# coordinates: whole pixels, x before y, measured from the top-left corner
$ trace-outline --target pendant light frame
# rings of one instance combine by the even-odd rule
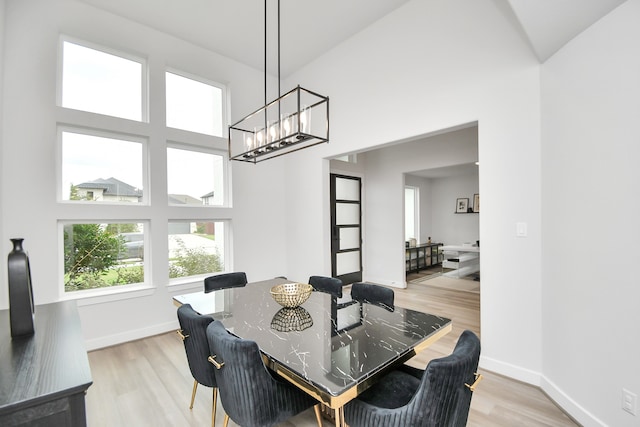
[[[277,157],[329,141],[329,98],[307,89],[303,88],[299,85],[282,96],[280,89],[280,0],[278,0],[278,20],[277,25],[278,43],[278,98],[267,104],[267,0],[265,0],[264,5],[265,18],[264,23],[264,101],[265,105],[228,127],[228,141],[229,159],[239,161],[255,163]]]

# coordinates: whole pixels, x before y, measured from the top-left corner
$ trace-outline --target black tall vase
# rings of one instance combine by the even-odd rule
[[[13,242],[13,249],[8,256],[8,276],[9,292],[10,314],[11,336],[15,337],[34,335],[34,309],[29,260],[27,253],[23,249],[22,243],[24,239],[20,238],[9,239]]]

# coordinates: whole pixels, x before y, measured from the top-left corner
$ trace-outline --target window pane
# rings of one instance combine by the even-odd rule
[[[64,280],[65,292],[73,292],[81,290],[111,287],[144,282],[144,224],[140,223],[127,224],[119,223],[104,224],[92,223],[64,224]]]
[[[336,199],[341,200],[360,201],[360,180],[354,179],[347,179],[338,177],[336,180]]]
[[[354,227],[352,228],[339,228],[339,250],[354,249],[359,248],[360,242],[360,227]]]
[[[345,252],[336,254],[336,273],[338,276],[346,274],[360,271],[360,251],[353,251],[351,252]]]
[[[142,143],[63,131],[62,136],[62,200],[70,200],[100,202],[127,202],[138,203],[142,202],[143,192],[142,155],[143,149]]]
[[[359,224],[360,220],[360,204],[342,203],[335,203],[336,211],[336,225],[342,225]]]
[[[222,121],[222,92],[220,88],[175,74],[166,72],[166,125],[170,127],[221,137],[223,136]]]
[[[416,233],[416,188],[412,187],[405,187],[405,240],[408,240],[412,238],[417,238]]]
[[[138,121],[142,121],[143,80],[142,63],[68,42],[63,42],[62,106],[65,107]]]
[[[169,278],[179,278],[207,274],[224,271],[224,244],[225,240],[224,233],[224,222],[169,222],[168,246],[169,250]]]
[[[206,205],[221,206],[224,202],[224,184],[223,177],[224,159],[222,155],[177,148],[167,148],[167,173],[169,204],[174,205]]]

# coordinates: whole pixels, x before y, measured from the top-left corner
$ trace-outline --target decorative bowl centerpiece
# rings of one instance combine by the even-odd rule
[[[310,284],[298,283],[286,283],[284,284],[277,285],[271,288],[270,293],[274,300],[284,307],[293,308],[297,307],[304,303],[310,297],[313,288]]]

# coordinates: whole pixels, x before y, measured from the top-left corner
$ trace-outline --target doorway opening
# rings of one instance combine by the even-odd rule
[[[441,272],[445,254],[440,247],[449,246],[478,245],[480,238],[479,233],[480,213],[473,211],[474,200],[479,198],[478,133],[477,123],[470,123],[430,134],[388,144],[361,152],[349,154],[349,162],[333,159],[330,166],[332,173],[345,173],[362,177],[362,238],[363,280],[393,287],[405,287],[417,278],[407,274],[408,261],[405,251],[408,245],[420,246],[439,243],[438,247],[422,251],[419,256]],[[417,188],[410,192],[413,203],[405,203],[405,192],[407,187]],[[463,199],[463,203],[471,212],[462,212],[458,205],[458,199]]]

